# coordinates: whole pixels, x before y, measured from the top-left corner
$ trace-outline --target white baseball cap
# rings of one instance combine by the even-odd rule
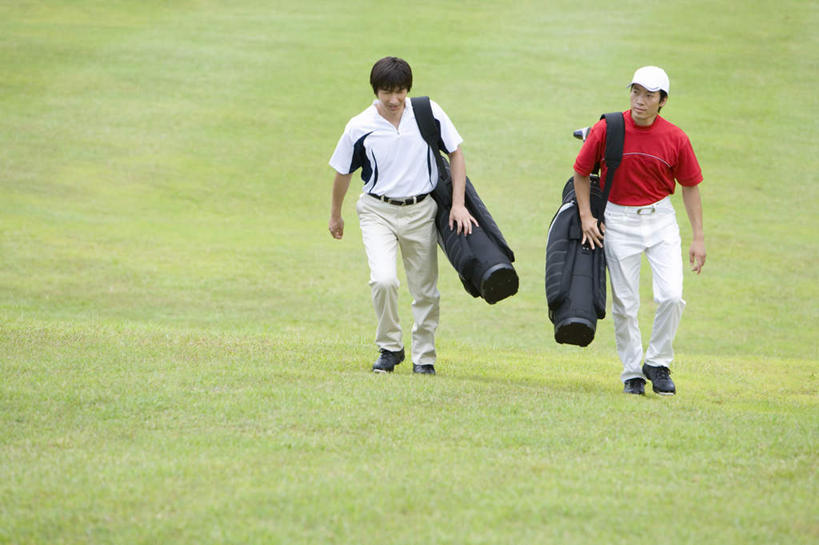
[[[661,90],[669,93],[670,84],[668,76],[664,70],[655,66],[645,66],[640,68],[635,72],[631,82],[627,85],[639,84],[651,92],[655,92]]]

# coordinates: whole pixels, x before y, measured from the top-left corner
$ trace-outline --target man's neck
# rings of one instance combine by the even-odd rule
[[[379,102],[376,103],[376,108],[379,114],[385,119],[397,128],[403,115],[406,106],[405,104],[399,109],[394,112],[385,107]]]
[[[654,115],[653,117],[647,118],[637,118],[632,110],[631,117],[632,121],[635,126],[647,128],[647,127],[651,127],[656,120],[659,114]]]

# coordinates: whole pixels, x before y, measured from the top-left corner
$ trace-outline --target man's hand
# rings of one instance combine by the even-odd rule
[[[344,225],[344,220],[340,216],[336,217],[331,216],[329,223],[329,231],[332,236],[336,239],[340,239],[343,237]]]
[[[581,222],[582,236],[581,245],[588,243],[590,248],[603,247],[603,239],[605,231],[605,226],[592,215],[590,208],[590,192],[591,182],[588,175],[582,175],[575,171],[573,177],[573,181],[578,211]]]
[[[582,245],[588,243],[591,249],[598,247],[602,248],[605,231],[605,225],[601,223],[590,214],[580,216],[581,222],[581,227],[583,235],[581,242]]]
[[[706,259],[706,255],[705,244],[703,240],[694,240],[691,245],[689,251],[689,259],[691,270],[698,274],[700,274],[705,263]]]
[[[453,204],[450,211],[449,220],[449,225],[450,229],[456,228],[457,234],[461,234],[468,235],[472,233],[472,229],[473,223],[476,227],[478,224],[477,220],[470,214],[466,207],[462,205],[458,206]]]

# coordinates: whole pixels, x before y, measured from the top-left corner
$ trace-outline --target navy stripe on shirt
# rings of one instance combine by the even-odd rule
[[[353,147],[352,161],[348,172],[353,172],[360,167],[362,168],[361,178],[366,184],[369,180],[373,173],[373,169],[367,156],[364,144],[365,139],[375,131],[370,131],[356,141]],[[376,178],[377,176],[377,167],[376,169]]]

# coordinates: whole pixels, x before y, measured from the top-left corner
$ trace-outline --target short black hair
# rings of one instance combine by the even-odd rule
[[[412,85],[412,72],[410,66],[405,60],[395,57],[384,57],[376,62],[372,68],[370,76],[370,82],[374,93],[377,94],[379,89],[388,90],[392,90],[405,89],[409,91]]]

